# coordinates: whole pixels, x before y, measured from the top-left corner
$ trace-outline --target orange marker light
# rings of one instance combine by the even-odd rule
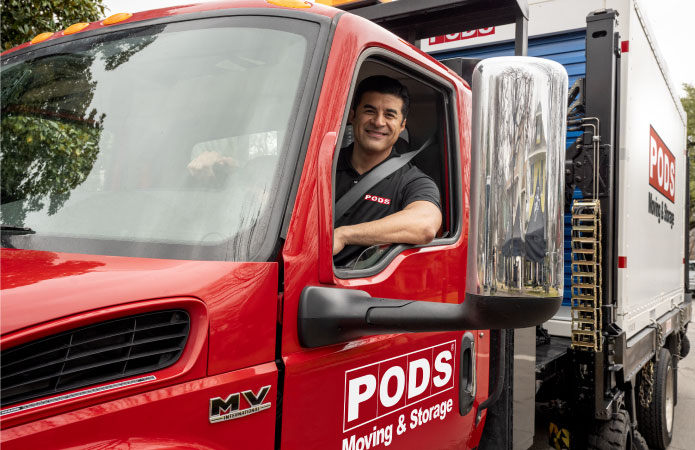
[[[365,0],[316,0],[316,2],[322,4],[335,7],[338,7],[355,3],[365,3],[365,6],[373,4],[386,3],[393,0],[374,0],[371,2],[365,2]]]
[[[65,35],[69,35],[77,33],[81,31],[85,28],[89,26],[89,23],[77,23],[72,25],[63,31],[64,36]]]
[[[110,16],[104,20],[103,19],[102,25],[106,25],[106,26],[118,23],[126,20],[130,18],[134,14],[130,13],[118,13]]]
[[[293,8],[309,8],[313,5],[307,1],[299,0],[266,0],[267,3],[277,6]]]
[[[44,32],[34,37],[30,42],[32,44],[36,44],[42,42],[46,40],[54,34],[53,32]]]

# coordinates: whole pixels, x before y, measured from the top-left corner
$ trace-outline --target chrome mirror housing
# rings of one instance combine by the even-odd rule
[[[563,238],[564,168],[566,137],[566,102],[568,79],[565,69],[556,62],[532,57],[501,57],[483,60],[474,68],[473,83],[472,147],[469,239],[466,296],[482,300],[497,297],[499,306],[515,298],[532,308],[526,300],[541,298],[560,304],[563,291]]]

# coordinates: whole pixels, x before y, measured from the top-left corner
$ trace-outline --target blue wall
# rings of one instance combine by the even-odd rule
[[[528,45],[528,56],[547,58],[562,64],[569,74],[569,87],[579,78],[585,76],[586,60],[585,30],[575,31],[529,38]],[[458,57],[482,58],[514,55],[514,45],[513,41],[471,47],[449,51],[431,53],[433,57],[439,60]]]

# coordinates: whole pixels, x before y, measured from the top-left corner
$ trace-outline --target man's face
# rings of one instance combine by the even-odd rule
[[[377,153],[388,152],[396,142],[400,133],[404,130],[406,122],[402,114],[403,100],[399,97],[394,95],[375,92],[365,92],[356,108],[350,112],[350,119],[353,127],[355,142],[355,150],[370,153]]]

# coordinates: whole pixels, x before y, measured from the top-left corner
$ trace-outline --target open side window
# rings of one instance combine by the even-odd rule
[[[338,200],[335,180],[341,152],[347,152],[355,137],[349,117],[353,105],[356,88],[362,80],[375,75],[384,75],[397,80],[407,88],[411,100],[405,128],[394,146],[396,151],[401,155],[417,150],[428,140],[432,143],[421,150],[410,162],[433,180],[439,191],[439,203],[442,215],[442,224],[434,240],[425,246],[443,245],[455,241],[460,229],[460,199],[455,194],[459,189],[458,151],[453,90],[445,81],[436,79],[422,69],[385,52],[374,52],[364,58],[356,72],[350,97],[345,113],[339,147],[336,151],[333,172],[334,211]],[[361,248],[359,253],[347,262],[334,260],[335,274],[341,278],[355,278],[372,275],[381,271],[401,252],[415,246],[395,243],[391,244]],[[340,223],[340,217],[334,217],[334,227]]]

